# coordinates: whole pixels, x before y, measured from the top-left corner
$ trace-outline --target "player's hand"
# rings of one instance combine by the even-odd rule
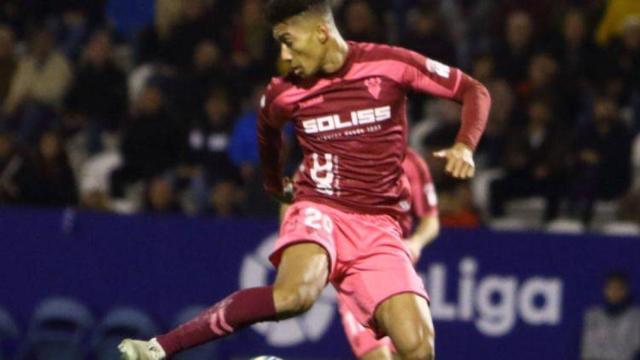
[[[435,152],[433,155],[437,158],[446,159],[445,172],[456,179],[468,179],[473,177],[475,173],[475,167],[472,150],[462,143],[456,143],[453,147]]]

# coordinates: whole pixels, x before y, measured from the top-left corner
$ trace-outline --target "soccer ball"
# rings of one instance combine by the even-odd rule
[[[275,356],[266,355],[262,355],[262,356],[255,357],[249,360],[284,360],[280,358]]]

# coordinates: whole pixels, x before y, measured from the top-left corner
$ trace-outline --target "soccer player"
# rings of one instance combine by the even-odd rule
[[[430,244],[437,237],[440,227],[438,218],[437,197],[431,175],[427,165],[419,154],[408,147],[402,167],[408,181],[410,190],[410,210],[404,213],[399,219],[406,245],[411,255],[414,264],[418,262],[422,249]],[[345,333],[355,356],[361,360],[392,360],[395,349],[388,337],[377,340],[374,333],[357,322],[350,310],[339,301],[339,309]]]
[[[258,131],[265,189],[279,199],[287,202],[291,198],[281,174],[280,151],[282,144],[281,129],[286,122],[292,121],[304,154],[303,171],[295,183],[295,201],[286,213],[274,251],[270,259],[278,271],[273,286],[246,289],[233,293],[190,321],[167,333],[147,341],[124,340],[120,347],[124,359],[163,359],[185,349],[226,336],[256,322],[277,320],[299,315],[309,309],[329,282],[334,286],[357,321],[380,336],[389,336],[402,359],[433,359],[435,355],[433,325],[427,302],[428,296],[412,264],[409,252],[402,242],[400,226],[396,219],[408,205],[408,190],[402,176],[401,164],[405,156],[407,129],[405,116],[407,92],[411,90],[459,101],[462,105],[462,125],[453,146],[438,153],[446,162],[445,170],[455,178],[467,179],[474,175],[473,152],[485,127],[490,105],[490,96],[484,86],[460,71],[402,48],[345,41],[336,28],[328,0],[270,0],[266,8],[274,36],[281,46],[281,57],[291,68],[291,75],[273,79],[262,99]]]

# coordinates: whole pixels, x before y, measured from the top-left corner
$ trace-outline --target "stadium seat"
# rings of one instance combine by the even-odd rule
[[[70,360],[79,360],[85,358],[84,341],[94,321],[88,308],[74,300],[65,298],[51,298],[43,301],[35,310],[30,323],[26,341],[17,359],[57,360],[61,359]]]
[[[616,221],[617,217],[617,213],[619,206],[619,200],[611,200],[609,201],[598,201],[594,204],[593,217],[591,224],[593,228],[600,228],[608,223]]]
[[[501,231],[519,231],[528,228],[528,222],[520,218],[508,217],[504,217],[502,218],[498,218],[490,220],[489,227],[494,230]]]
[[[11,358],[15,345],[15,342],[18,338],[19,332],[17,326],[15,322],[8,312],[2,308],[0,308],[0,360],[3,360]]]
[[[485,214],[488,214],[490,206],[490,184],[495,180],[504,176],[504,171],[500,169],[488,169],[490,170],[478,171],[478,172],[471,183],[473,200],[474,204]]]
[[[604,234],[608,235],[621,236],[640,236],[640,225],[632,222],[610,222],[600,227],[600,231]]]
[[[114,309],[106,315],[98,326],[93,337],[92,346],[95,359],[100,360],[116,360],[120,358],[117,346],[124,338],[148,339],[154,336],[157,332],[157,327],[151,318],[146,314],[140,310],[124,307]]]
[[[521,219],[525,225],[525,229],[535,229],[540,227],[544,216],[545,206],[545,199],[541,197],[530,197],[526,198],[516,199],[507,202],[505,208],[507,217]]]
[[[198,347],[197,347],[173,357],[176,360],[214,360],[219,358],[217,355],[217,348],[215,343],[211,342]],[[193,318],[203,311],[207,307],[199,305],[193,305],[181,310],[177,315],[172,325],[175,327]]]
[[[550,222],[546,226],[546,231],[553,233],[568,234],[580,234],[585,232],[585,227],[583,223],[579,220],[563,218],[559,218]]]

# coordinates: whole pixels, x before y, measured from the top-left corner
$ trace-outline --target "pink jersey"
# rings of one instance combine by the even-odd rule
[[[437,196],[430,172],[427,165],[420,155],[411,149],[407,149],[406,155],[404,160],[402,166],[410,187],[411,202],[411,210],[407,212],[399,218],[399,220],[405,239],[411,235],[415,221],[427,216],[437,216],[438,212],[437,207]]]
[[[383,45],[349,42],[349,51],[344,65],[338,72],[309,79],[298,79],[292,76],[272,80],[261,103],[258,131],[266,190],[279,193],[281,189],[281,167],[279,155],[282,142],[280,129],[287,121],[292,121],[304,156],[301,173],[295,184],[295,199],[318,202],[347,211],[365,213],[384,213],[398,216],[407,211],[409,190],[402,178],[402,164],[405,154],[407,135],[406,107],[408,91],[417,91],[462,102],[463,122],[457,139],[474,149],[485,126],[490,102],[484,87],[458,70],[439,63],[409,50]]]

